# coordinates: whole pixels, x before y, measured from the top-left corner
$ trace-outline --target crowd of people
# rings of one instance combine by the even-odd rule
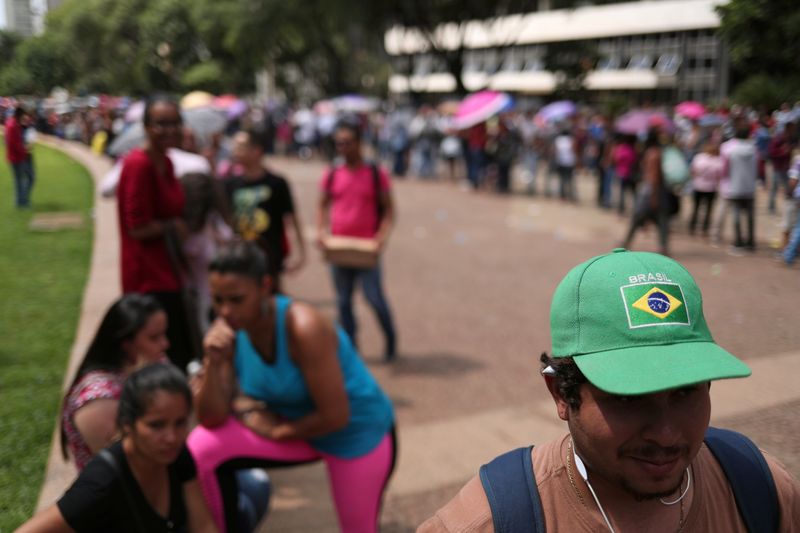
[[[709,429],[710,381],[750,375],[746,365],[714,343],[704,319],[699,287],[683,266],[668,257],[671,218],[679,209],[680,197],[690,190],[695,203],[687,229],[719,241],[727,210],[733,212],[736,254],[754,248],[754,199],[759,178],[771,193],[770,210],[782,207],[787,224],[784,261],[792,263],[800,243],[800,224],[789,200],[800,173],[800,159],[791,160],[797,134],[792,113],[755,117],[735,108],[708,127],[697,120],[672,120],[654,112],[640,132],[620,132],[604,115],[578,111],[551,121],[539,122],[533,113],[508,113],[458,132],[448,125],[446,113],[424,105],[415,114],[373,113],[334,122],[326,135],[302,130],[289,112],[280,123],[244,118],[228,143],[216,142],[201,153],[187,138],[180,106],[167,96],[149,98],[142,112],[143,143],[123,156],[104,184],[104,195],[116,197],[120,231],[122,295],[107,312],[64,398],[61,417],[62,449],[78,465],[80,476],[59,501],[21,526],[20,531],[252,531],[263,515],[268,487],[261,470],[324,461],[341,531],[378,531],[382,501],[394,469],[398,443],[393,405],[360,356],[352,298],[358,282],[383,331],[386,363],[397,361],[398,335],[383,287],[380,257],[390,238],[395,216],[392,181],[379,162],[388,158],[395,176],[437,177],[440,157],[454,182],[463,174],[466,189],[553,196],[570,203],[579,202],[576,174],[593,175],[598,186],[592,203],[631,217],[626,246],[649,221],[658,226],[662,254],[620,251],[591,259],[569,272],[557,289],[551,305],[552,352],[542,357],[542,379],[570,433],[534,451],[529,447],[491,462],[447,505],[421,526],[421,531],[534,531],[555,530],[744,531],[763,519],[773,531],[792,531],[800,521],[800,486],[780,464],[741,435]],[[330,253],[338,237],[348,254],[328,254],[332,284],[337,294],[338,324],[284,292],[282,274],[304,267],[308,248],[288,180],[264,166],[264,154],[277,147],[299,155],[330,150],[337,156],[319,181],[315,244]],[[179,164],[175,151],[193,154],[192,165]],[[745,484],[771,496],[752,497]],[[741,453],[733,460],[723,451],[733,448]]]
[[[769,214],[780,214],[782,234],[779,245],[788,264],[793,263],[797,244],[789,246],[793,229],[798,226],[795,187],[800,169],[800,159],[795,157],[800,106],[785,105],[771,115],[736,106],[707,111],[704,116],[685,117],[657,107],[639,112],[650,114],[650,122],[635,131],[586,106],[554,120],[540,120],[534,112],[508,112],[459,132],[445,114],[424,106],[405,120],[379,114],[372,124],[374,150],[388,161],[396,177],[404,176],[407,171],[423,179],[444,175],[465,178],[462,183],[470,189],[557,197],[570,202],[578,202],[577,182],[579,178],[595,183],[591,197],[579,199],[632,218],[625,244],[629,245],[638,228],[650,220],[658,226],[662,253],[669,253],[668,238],[670,228],[684,222],[689,235],[700,235],[716,247],[726,242],[727,224],[732,213],[731,255],[740,255],[755,248],[755,195],[767,194]],[[674,220],[678,213],[686,213],[681,223]],[[664,174],[669,166],[675,175]],[[674,156],[680,152],[683,164]]]
[[[445,178],[469,189],[558,197],[569,202],[587,201],[631,218],[629,229],[622,243],[630,244],[638,229],[652,221],[658,228],[662,252],[669,253],[668,236],[677,227],[676,214],[691,235],[699,234],[716,247],[730,241],[730,254],[740,255],[755,248],[755,198],[761,189],[767,196],[769,214],[779,214],[782,234],[772,245],[781,248],[786,264],[793,264],[800,243],[795,192],[800,163],[794,156],[800,107],[786,104],[771,114],[735,106],[723,107],[689,118],[661,109],[651,108],[654,117],[666,117],[652,124],[659,132],[650,139],[651,128],[624,129],[608,116],[588,106],[576,106],[573,112],[542,120],[534,111],[511,111],[461,130],[454,129],[453,106],[422,105],[416,109],[369,109],[351,116],[370,157],[386,165],[395,179],[410,175],[425,179]],[[341,155],[333,139],[339,114],[334,110],[319,112],[284,105],[256,106],[229,124],[225,131],[231,136],[215,135],[199,142],[185,123],[178,146],[169,150],[179,175],[195,172],[228,178],[243,165],[227,162],[248,159],[248,146],[257,150],[249,153],[249,174],[258,173],[256,157],[277,153],[307,157],[315,155],[331,160]],[[61,114],[17,108],[19,117],[10,116],[6,122],[7,157],[14,171],[18,208],[28,206],[35,176],[30,151],[25,148],[34,136],[22,134],[35,129],[92,144],[98,152],[107,151],[116,137],[132,125],[124,120],[124,111],[112,108],[84,108]],[[304,261],[305,248],[297,214],[290,211],[286,220],[294,244],[284,235],[282,215],[268,233],[275,267],[283,268],[283,255],[293,248],[298,252],[287,268],[295,272]],[[688,173],[678,180],[664,179],[654,156],[645,155],[656,144],[662,149],[675,146],[684,156]],[[255,197],[242,190],[236,194],[234,224],[258,227],[260,212],[244,205]],[[591,199],[578,198],[578,180],[596,182]],[[292,210],[291,197],[282,192],[274,202]],[[244,190],[256,191],[260,187],[250,183]],[[249,130],[254,135],[249,143],[243,140]],[[732,238],[725,240],[731,218]]]

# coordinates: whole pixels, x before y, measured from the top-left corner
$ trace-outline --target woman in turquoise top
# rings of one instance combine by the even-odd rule
[[[236,468],[305,463],[322,459],[327,466],[341,531],[350,532],[376,532],[383,493],[395,463],[394,417],[391,403],[364,364],[347,335],[311,306],[273,293],[265,256],[253,243],[237,242],[224,248],[210,266],[209,281],[217,319],[208,331],[204,343],[204,369],[196,399],[199,425],[188,438],[206,500],[221,531],[235,531],[237,487],[234,474]],[[233,400],[239,391],[251,400],[245,403]]]

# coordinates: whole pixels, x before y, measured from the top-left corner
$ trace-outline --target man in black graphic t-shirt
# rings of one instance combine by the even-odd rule
[[[269,259],[270,269],[277,287],[278,277],[282,271],[294,271],[301,268],[305,260],[305,244],[288,183],[284,178],[271,172],[263,167],[262,160],[264,153],[259,136],[251,131],[240,131],[234,136],[233,155],[234,161],[244,167],[240,175],[235,175],[225,180],[225,188],[232,213],[234,230],[244,239],[257,242]],[[286,230],[287,224],[293,226],[296,239],[296,252],[291,253]],[[288,257],[292,257],[290,262],[284,261]]]

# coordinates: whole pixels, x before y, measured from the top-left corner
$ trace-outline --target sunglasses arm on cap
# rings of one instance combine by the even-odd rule
[[[540,372],[544,376],[553,376],[557,375],[555,370],[552,366],[549,365]]]

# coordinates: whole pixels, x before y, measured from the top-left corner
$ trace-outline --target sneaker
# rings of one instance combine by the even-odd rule
[[[730,255],[734,257],[743,257],[745,254],[745,250],[743,247],[737,246],[731,246],[728,251],[728,255]]]

